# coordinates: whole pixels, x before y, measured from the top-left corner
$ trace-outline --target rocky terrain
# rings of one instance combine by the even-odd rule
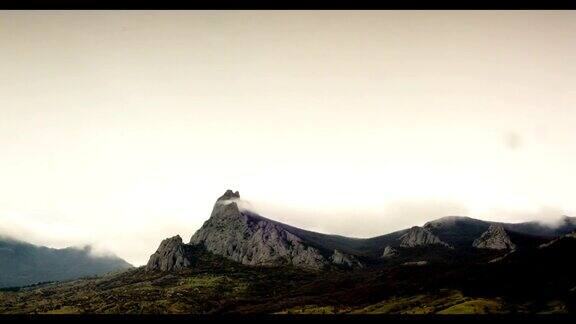
[[[303,268],[320,269],[331,263],[352,265],[359,263],[339,251],[322,251],[312,243],[307,241],[280,224],[239,209],[236,199],[240,199],[239,193],[229,190],[216,201],[211,216],[191,238],[190,243],[195,245],[199,244],[204,246],[209,251],[247,265],[270,266],[276,266],[288,264]]]
[[[473,247],[481,249],[508,250],[515,250],[516,246],[510,239],[502,225],[491,224],[487,231],[483,233],[480,237],[473,242]]]
[[[150,258],[146,266],[146,270],[152,271],[156,270],[163,271],[181,270],[191,266],[194,262],[191,251],[191,246],[182,243],[182,238],[178,235],[162,241],[158,249]]]
[[[441,240],[427,229],[422,227],[414,226],[405,234],[400,237],[400,247],[411,247],[433,245],[439,245],[449,247],[449,245]]]
[[[338,265],[343,265],[347,267],[353,268],[358,267],[358,268],[362,268],[365,266],[359,261],[358,261],[356,257],[341,252],[337,250],[334,250],[334,253],[330,259],[331,262]]]
[[[246,265],[259,266],[276,266],[291,265],[299,268],[320,270],[333,266],[359,268],[385,260],[395,260],[400,255],[398,262],[425,261],[436,262],[445,259],[460,259],[465,260],[488,257],[486,254],[470,252],[469,247],[496,251],[538,245],[550,240],[550,230],[545,230],[543,236],[535,236],[526,232],[534,232],[537,227],[531,223],[521,224],[502,224],[455,216],[447,217],[426,223],[423,227],[415,226],[408,229],[369,239],[360,239],[317,233],[304,230],[263,217],[250,210],[240,208],[241,197],[238,191],[227,190],[215,203],[210,217],[192,237],[189,246],[201,245],[208,251]],[[186,264],[185,244],[179,243],[174,245],[179,251],[169,252],[160,250],[152,257],[148,267],[156,270],[162,262],[178,267],[174,262]],[[178,261],[161,261],[162,255],[169,258],[179,254]],[[515,232],[507,228],[523,228],[525,233]],[[502,255],[488,253],[489,260]],[[565,230],[576,229],[576,222],[573,227],[567,226]],[[512,243],[511,234],[516,242]]]
[[[383,252],[381,257],[384,258],[390,258],[398,255],[398,251],[390,246],[386,246]]]

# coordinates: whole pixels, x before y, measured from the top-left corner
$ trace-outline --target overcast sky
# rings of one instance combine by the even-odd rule
[[[576,215],[576,152],[576,13],[572,11],[388,11],[312,11],[146,12],[0,11],[0,231],[37,244],[55,247],[92,243],[137,265],[144,264],[163,238],[179,234],[187,241],[210,215],[214,201],[227,189],[238,190],[262,215],[312,230],[361,237],[379,235],[448,215],[465,215],[483,219],[515,222],[536,219],[551,221],[563,215]]]

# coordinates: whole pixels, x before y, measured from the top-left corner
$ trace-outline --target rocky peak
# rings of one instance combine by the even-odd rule
[[[301,238],[289,231],[280,224],[260,216],[249,213],[242,213],[235,202],[225,203],[232,199],[239,199],[239,193],[229,190],[216,201],[211,216],[192,237],[190,243],[203,245],[209,251],[213,253],[247,265],[257,265],[272,266],[286,264],[291,264],[298,267],[318,269],[323,267],[330,262],[315,248],[304,242]]]
[[[146,270],[154,270],[167,271],[183,269],[190,266],[193,261],[189,251],[189,247],[187,244],[183,244],[182,238],[178,235],[163,240],[155,253],[150,258],[146,266]]]
[[[433,245],[439,245],[449,247],[449,245],[442,241],[440,239],[427,229],[422,227],[414,226],[408,232],[404,234],[399,238],[401,247],[411,247]]]
[[[508,250],[514,250],[516,246],[511,241],[505,230],[502,225],[491,224],[486,232],[485,232],[478,238],[473,242],[473,247],[481,249]]]
[[[229,189],[222,195],[222,196],[218,198],[218,201],[223,201],[235,199],[239,199],[240,197],[240,195],[238,191],[235,192]]]
[[[236,201],[240,199],[239,191],[234,192],[231,190],[227,190],[222,196],[217,199],[214,205],[211,217],[225,217],[229,218],[235,216],[239,217],[241,214],[240,210]]]

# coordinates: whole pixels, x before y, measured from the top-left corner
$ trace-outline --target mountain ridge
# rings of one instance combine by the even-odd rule
[[[339,266],[362,267],[367,263],[377,263],[384,259],[392,263],[400,255],[404,261],[426,261],[406,259],[411,255],[429,256],[429,260],[438,260],[463,257],[468,258],[473,254],[484,255],[475,251],[474,243],[492,228],[502,228],[505,234],[495,237],[500,241],[505,240],[507,245],[522,248],[541,244],[554,237],[553,234],[561,234],[576,229],[576,221],[568,217],[564,218],[564,227],[553,230],[536,222],[514,223],[504,223],[480,220],[465,216],[448,216],[426,222],[423,226],[417,226],[369,238],[355,238],[309,231],[268,218],[239,206],[241,199],[238,191],[227,190],[215,203],[211,215],[192,236],[188,245],[203,245],[209,252],[226,257],[234,261],[253,266],[277,266],[289,264],[299,267],[319,270],[334,265]],[[538,230],[542,228],[546,228],[542,233]],[[440,251],[446,249],[453,251]]]
[[[19,286],[34,284],[41,282],[67,280],[88,276],[99,275],[109,272],[133,268],[133,266],[124,260],[114,255],[96,256],[92,254],[92,245],[86,245],[82,247],[70,247],[58,249],[32,244],[19,239],[3,235],[0,239],[0,287]]]

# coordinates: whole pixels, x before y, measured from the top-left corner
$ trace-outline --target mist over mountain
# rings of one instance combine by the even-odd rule
[[[115,255],[99,255],[92,253],[92,246],[72,247],[61,249],[55,249],[32,244],[0,235],[0,287],[9,287],[29,285],[49,281],[59,281],[106,274],[110,272],[133,268],[130,264]]]

